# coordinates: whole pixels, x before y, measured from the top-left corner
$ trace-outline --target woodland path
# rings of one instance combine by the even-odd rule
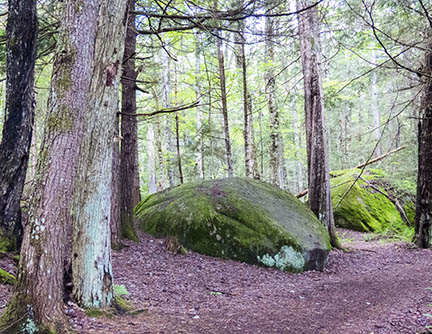
[[[191,252],[187,255],[173,255],[165,251],[163,241],[143,234],[139,243],[128,242],[128,247],[119,252],[114,252],[113,261],[116,284],[124,284],[130,293],[129,300],[137,307],[146,311],[134,316],[117,316],[111,319],[103,318],[85,318],[81,310],[74,306],[67,310],[71,317],[71,322],[78,333],[88,334],[95,333],[132,334],[151,333],[256,333],[335,334],[397,334],[432,333],[426,327],[432,325],[432,319],[424,315],[432,312],[432,250],[418,250],[403,242],[364,241],[364,234],[339,230],[343,236],[344,246],[349,248],[351,252],[331,251],[328,265],[324,272],[308,272],[300,274],[288,274],[275,270],[207,257]],[[1,304],[6,303],[8,293],[4,285],[0,291]]]

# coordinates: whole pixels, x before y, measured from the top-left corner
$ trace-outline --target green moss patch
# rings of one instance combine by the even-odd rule
[[[273,266],[268,258],[278,259],[283,265],[274,266],[287,271],[301,271],[307,269],[323,269],[330,248],[328,234],[323,226],[306,206],[289,193],[264,182],[243,178],[231,178],[229,179],[213,180],[186,184],[151,195],[138,204],[135,210],[140,229],[157,237],[166,237],[175,236],[182,245],[194,251],[216,257],[227,258],[249,263]],[[303,257],[303,263],[299,268],[297,259],[286,254],[286,248]],[[289,263],[289,259],[297,260],[297,263]]]
[[[405,233],[409,228],[394,204],[389,198],[394,197],[394,194],[389,194],[381,179],[384,176],[381,170],[371,170],[364,172],[354,185],[352,185],[361,171],[357,169],[348,170],[332,172],[331,186],[332,194],[332,202],[334,210],[335,222],[337,226],[353,230],[364,232],[377,232],[381,233],[386,232]],[[402,206],[407,209],[405,212],[410,221],[413,217],[413,212],[409,210],[413,208],[413,204],[408,202]]]
[[[15,276],[0,268],[0,284],[5,284],[14,285],[16,280]]]

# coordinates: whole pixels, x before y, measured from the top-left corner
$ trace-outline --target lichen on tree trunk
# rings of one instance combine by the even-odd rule
[[[96,38],[96,26],[98,14],[98,0],[92,0],[87,2],[78,8],[73,1],[66,2],[61,23],[51,83],[51,90],[42,148],[38,158],[35,183],[30,202],[29,219],[25,229],[16,286],[7,310],[2,318],[1,325],[10,325],[8,333],[21,333],[26,326],[33,326],[41,333],[67,333],[69,325],[63,312],[64,263],[67,258],[66,252],[71,220],[71,204],[81,136],[82,116],[87,104],[87,98],[92,72],[94,42]],[[76,30],[77,26],[86,28]]]
[[[100,3],[97,21],[97,36],[94,49],[94,63],[87,105],[83,120],[83,132],[77,169],[76,189],[73,204],[73,217],[74,227],[72,253],[73,295],[80,305],[87,307],[94,307],[98,308],[110,305],[113,297],[113,281],[111,263],[111,240],[110,229],[112,166],[112,157],[115,117],[118,110],[118,91],[123,55],[126,27],[126,17],[127,0],[107,0]]]

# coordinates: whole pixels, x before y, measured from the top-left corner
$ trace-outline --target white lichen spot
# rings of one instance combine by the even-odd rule
[[[287,271],[302,271],[305,264],[305,260],[301,252],[295,250],[290,246],[282,246],[279,252],[272,256],[268,254],[263,255],[263,257],[257,256],[258,262],[259,262],[269,267],[275,267],[282,270]]]

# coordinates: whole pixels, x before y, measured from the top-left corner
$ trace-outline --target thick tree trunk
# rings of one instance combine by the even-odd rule
[[[301,51],[302,66],[304,78],[304,92],[305,98],[304,102],[306,122],[307,155],[308,169],[309,207],[327,228],[330,236],[330,240],[333,246],[339,247],[337,236],[335,229],[330,190],[330,181],[328,163],[328,159],[324,127],[324,104],[322,83],[320,65],[321,52],[319,38],[318,9],[315,6],[299,15],[299,27]],[[297,0],[297,6],[298,10],[304,8],[314,3],[309,0]]]
[[[225,72],[224,57],[222,47],[222,41],[219,37],[219,32],[217,32],[217,50],[219,70],[219,78],[221,94],[222,113],[223,119],[223,126],[225,142],[226,160],[228,173],[228,177],[233,177],[233,167],[229,129],[228,115],[227,102],[226,88],[225,77]]]
[[[137,73],[135,69],[136,37],[135,18],[135,14],[131,13],[135,8],[135,1],[128,0],[128,21],[123,60],[123,70],[121,83],[122,87],[122,96],[121,100],[122,106],[121,129],[120,174],[120,207],[122,236],[134,240],[138,240],[134,226],[134,221],[133,210],[140,200],[139,168],[138,157],[138,140],[137,117],[128,115],[136,113],[136,81]]]
[[[74,1],[66,2],[58,40],[58,48],[54,64],[49,103],[42,148],[39,156],[35,184],[29,210],[29,219],[25,229],[16,286],[7,310],[2,318],[1,329],[5,323],[9,325],[8,334],[20,333],[23,326],[35,325],[43,333],[66,333],[68,325],[63,312],[63,286],[66,245],[71,228],[71,206],[82,132],[82,118],[87,107],[89,90],[92,77],[94,46],[96,41],[99,4],[98,0],[91,0],[77,7]]]
[[[106,0],[100,4],[95,49],[94,64],[87,108],[83,118],[84,128],[81,146],[73,207],[73,215],[74,227],[72,256],[73,294],[78,303],[85,307],[105,307],[111,304],[113,289],[113,283],[111,263],[111,240],[110,229],[112,166],[112,154],[115,116],[118,111],[120,74],[125,40],[127,0]]]
[[[415,242],[418,247],[427,248],[431,246],[432,242],[432,151],[432,43],[429,43],[429,49],[426,54],[423,70],[427,74],[421,77],[426,81],[424,85],[424,92],[418,126],[418,168],[416,213],[415,220]]]
[[[36,0],[8,0],[8,20],[6,30],[7,43],[6,62],[6,96],[5,121],[2,132],[2,140],[0,144],[0,239],[8,250],[19,249],[22,241],[23,227],[22,228],[20,202],[23,190],[28,163],[34,117],[34,95],[33,91],[34,79],[34,69],[36,58],[37,19],[36,14]]]

